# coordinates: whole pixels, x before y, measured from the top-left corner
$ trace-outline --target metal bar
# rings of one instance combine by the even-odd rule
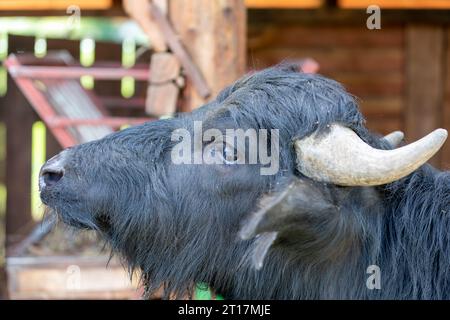
[[[92,76],[98,80],[116,80],[125,77],[132,77],[137,80],[143,81],[147,81],[149,76],[149,71],[146,69],[137,69],[129,68],[131,69],[121,68],[95,68],[73,67],[39,66],[10,66],[9,71],[12,76],[16,78],[31,78],[38,79],[36,78],[55,79],[76,79],[85,76]]]
[[[142,118],[120,117],[106,117],[94,119],[73,119],[59,116],[55,116],[49,120],[50,126],[57,128],[73,126],[89,125],[96,126],[102,125],[103,126],[108,126],[116,128],[126,124],[132,125],[136,125],[155,120],[151,118]]]
[[[138,97],[125,99],[120,97],[112,96],[101,96],[99,98],[103,105],[109,108],[123,108],[140,109],[144,109],[145,107],[145,98]]]
[[[109,61],[95,61],[93,65],[89,67],[96,68],[112,68],[116,69],[119,68],[123,68],[123,66],[121,62]],[[135,63],[132,68],[128,68],[127,70],[131,69],[136,70],[148,70],[149,65],[144,63]],[[81,65],[77,63],[69,66],[81,66]]]
[[[43,94],[36,89],[30,80],[26,79],[18,79],[17,77],[16,82],[21,89],[22,93],[26,96],[28,100],[43,121],[52,132],[59,142],[63,148],[66,148],[78,144],[74,138],[65,128],[61,128],[53,127],[49,122],[52,117],[56,115],[54,111]]]
[[[25,253],[28,248],[32,245],[38,242],[42,239],[52,230],[56,223],[56,219],[54,216],[50,216],[45,219],[33,229],[33,231],[24,239],[16,245],[9,249],[8,250],[8,256],[20,256]]]
[[[47,126],[52,132],[56,138],[63,148],[66,148],[75,145],[77,143],[73,136],[64,128],[58,128],[52,127],[48,120],[57,115],[45,97],[33,84],[30,79],[22,78],[17,78],[12,75],[13,78],[23,94],[24,94],[34,109]],[[5,65],[8,69],[16,67],[20,64],[15,56],[11,56],[5,61]]]
[[[108,80],[110,76],[123,76],[125,71],[130,75],[130,71],[138,72],[134,74],[141,78],[145,73],[145,80],[147,80],[148,70],[124,69],[117,70],[102,68],[87,69],[79,67],[74,68],[64,67],[51,67],[21,66],[16,56],[12,55],[4,62],[13,78],[34,109],[50,130],[64,149],[79,143],[68,127],[79,126],[108,126],[112,128],[119,128],[124,124],[136,125],[153,120],[152,118],[109,117],[95,118],[76,118],[74,119],[58,115],[44,94],[38,89],[35,86],[30,78],[34,77],[51,78],[55,79],[60,78],[66,79],[72,77],[77,78],[80,74],[85,75],[87,71],[94,71],[91,75],[101,72],[103,77]],[[104,70],[113,72],[105,75]]]

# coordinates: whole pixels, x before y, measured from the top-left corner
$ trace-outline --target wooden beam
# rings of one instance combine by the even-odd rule
[[[193,61],[176,32],[173,28],[165,14],[162,12],[156,4],[152,3],[150,5],[150,11],[153,17],[173,54],[178,58],[184,69],[184,71],[194,86],[200,96],[204,99],[208,98],[211,92],[207,82],[205,80],[204,76]],[[198,8],[200,14],[203,8]]]
[[[383,9],[450,9],[450,2],[447,0],[375,0],[377,1],[369,0],[338,0],[338,5],[343,8],[350,9],[358,9],[362,8],[364,9],[371,5],[377,5]]]
[[[4,300],[8,299],[8,295],[7,288],[8,281],[6,271],[4,264],[3,263],[0,267],[0,299]]]
[[[406,33],[407,76],[406,85],[406,140],[411,141],[419,139],[437,128],[442,127],[442,113],[444,90],[444,31],[442,27],[438,26],[414,25],[408,25]],[[439,165],[440,152],[431,161],[432,164]]]
[[[179,60],[172,54],[167,52],[153,54],[151,58],[150,69],[152,72],[150,73],[149,86],[147,91],[146,110],[147,114],[158,116],[169,116],[175,114],[180,89],[175,82],[180,75],[181,67]]]
[[[134,19],[140,26],[149,39],[152,50],[158,52],[163,52],[167,51],[167,46],[164,37],[160,31],[158,25],[152,15],[149,9],[150,1],[148,0],[123,0],[122,3],[124,9],[130,17]],[[164,8],[166,8],[166,4],[164,2],[161,6],[161,1],[154,5],[160,8],[164,13]]]
[[[266,20],[265,22],[259,23],[250,22],[248,28],[248,46],[250,50],[290,50],[292,49],[304,51],[310,50],[316,47],[335,46],[339,48],[339,46],[349,47],[360,51],[354,54],[354,56],[361,56],[360,59],[363,60],[365,55],[371,54],[376,55],[380,53],[379,50],[397,50],[397,55],[402,55],[404,48],[404,26],[385,26],[378,32],[350,24],[337,26],[333,23],[328,24],[320,23],[311,25],[302,23],[285,24],[271,20]],[[336,54],[334,52],[322,52],[322,55]],[[316,35],[320,32],[320,37]],[[301,42],[301,46],[297,45]],[[363,55],[361,51],[365,51]],[[354,59],[353,55],[350,59]]]
[[[196,66],[198,66],[212,92],[210,98],[214,98],[217,93],[245,73],[246,69],[246,9],[243,0],[225,0],[221,1],[199,0],[186,1],[182,0],[171,0],[169,11],[170,19],[181,40],[185,46]],[[199,95],[192,86],[192,78],[188,77],[184,94],[184,111],[189,111],[205,103],[207,100]]]
[[[88,0],[2,0],[0,3],[0,10],[25,10],[29,11],[44,10],[66,10],[69,6],[74,5],[79,7],[84,10],[103,9],[107,9],[111,8],[113,4],[113,0],[94,0],[96,1]]]
[[[248,17],[249,25],[254,25],[258,24],[264,26],[269,22],[273,24],[284,25],[298,25],[300,20],[303,26],[317,25],[326,26],[356,26],[361,29],[361,23],[365,23],[368,16],[365,10],[341,10],[343,8],[329,7],[325,10],[313,10],[295,9],[287,10],[275,9],[271,10],[257,9],[248,10]],[[450,16],[446,10],[433,10],[384,10],[382,13],[382,26],[383,30],[387,26],[397,26],[406,24],[417,23],[446,24],[450,23]]]
[[[245,4],[247,8],[256,9],[284,9],[303,8],[301,9],[310,8],[318,8],[324,4],[324,0],[301,0],[303,1],[295,0],[245,0]]]

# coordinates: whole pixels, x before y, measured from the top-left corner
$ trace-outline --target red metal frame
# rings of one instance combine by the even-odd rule
[[[56,116],[50,120],[50,125],[57,128],[60,127],[76,126],[87,125],[93,126],[98,125],[104,125],[109,126],[115,128],[119,128],[125,124],[132,125],[137,125],[149,121],[149,118],[141,118],[119,117],[105,117],[97,119],[72,119],[64,117]]]
[[[135,125],[154,120],[153,118],[113,117],[108,115],[101,99],[87,91],[86,92],[93,103],[104,116],[98,119],[74,119],[59,115],[44,94],[35,86],[35,79],[41,79],[45,81],[52,79],[76,79],[86,75],[91,76],[98,80],[119,80],[124,77],[128,76],[132,77],[138,81],[147,81],[149,74],[148,68],[132,68],[128,69],[113,67],[99,67],[87,68],[79,66],[53,66],[33,65],[32,63],[38,60],[27,55],[19,56],[11,54],[4,63],[12,77],[33,108],[49,129],[64,149],[74,145],[80,143],[72,134],[68,128],[83,125],[94,125],[108,126],[115,129],[125,125]],[[25,65],[24,63],[32,65]]]
[[[130,76],[138,80],[144,81],[148,80],[149,70],[140,69],[110,68],[88,67],[90,68],[82,67],[74,67],[38,66],[9,65],[8,70],[13,77],[20,78],[32,78],[37,79],[41,78],[46,79],[76,79],[85,76],[92,76],[98,80],[115,80],[120,79],[126,76]]]

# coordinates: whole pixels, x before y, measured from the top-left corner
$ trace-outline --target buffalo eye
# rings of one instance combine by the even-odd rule
[[[240,157],[239,153],[235,147],[223,141],[216,141],[209,145],[207,151],[205,155],[208,159],[208,163],[223,164],[230,165],[240,163]]]
[[[224,161],[224,163],[229,164],[233,164],[237,163],[238,159],[239,159],[237,150],[233,147],[229,145],[224,143],[222,155],[222,157]]]
[[[211,150],[211,156],[214,157],[219,157],[220,160],[225,164],[236,164],[238,160],[238,156],[237,151],[234,147],[224,142],[223,141],[222,145],[216,144],[215,145]]]

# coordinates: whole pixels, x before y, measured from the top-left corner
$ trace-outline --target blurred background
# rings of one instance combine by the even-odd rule
[[[146,0],[0,0],[0,299],[53,298],[139,298],[142,293],[136,277],[131,280],[121,264],[113,258],[109,263],[109,251],[91,233],[75,234],[51,221],[42,223],[44,208],[40,202],[37,184],[39,169],[44,162],[65,147],[99,138],[109,133],[135,124],[192,110],[212,98],[222,89],[243,74],[285,61],[295,61],[304,72],[318,72],[341,82],[358,99],[369,128],[382,134],[403,129],[407,141],[413,141],[439,127],[450,129],[450,50],[449,46],[450,0]],[[450,144],[446,145],[430,162],[441,169],[450,169]],[[199,284],[197,298],[211,298],[207,285]]]

